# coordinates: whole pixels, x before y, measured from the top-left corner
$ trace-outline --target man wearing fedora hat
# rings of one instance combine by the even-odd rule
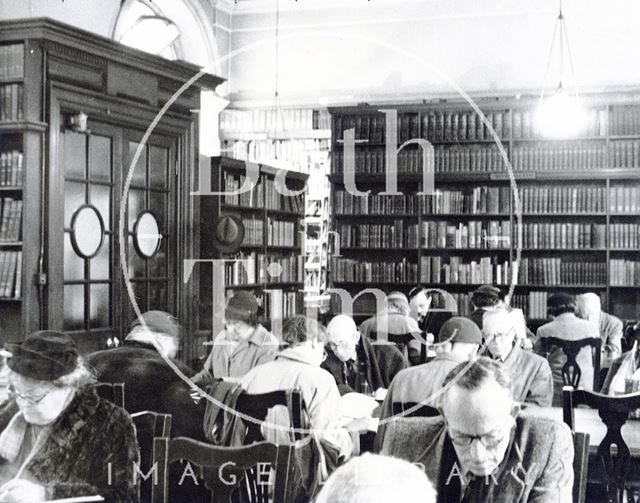
[[[138,460],[138,448],[132,420],[124,410],[98,397],[93,387],[94,379],[78,355],[74,341],[64,333],[52,331],[40,331],[32,334],[21,344],[8,344],[6,348],[12,355],[8,360],[10,389],[10,399],[0,407],[0,501],[23,502],[38,502],[53,499],[97,495],[112,503],[138,502],[138,490],[133,478],[133,469]]]
[[[212,383],[214,379],[221,378],[239,379],[255,366],[273,360],[278,352],[279,342],[277,338],[263,327],[258,321],[258,305],[255,296],[249,292],[239,291],[230,298],[225,309],[225,329],[214,338],[212,350],[204,364],[203,369],[191,379],[199,385]]]

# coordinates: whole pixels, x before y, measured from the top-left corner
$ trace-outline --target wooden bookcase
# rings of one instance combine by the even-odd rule
[[[128,197],[122,196],[131,162],[148,126],[181,86],[199,72],[195,65],[163,59],[125,46],[113,41],[46,18],[0,21],[0,174],[8,170],[13,175],[8,183],[0,175],[0,198],[22,202],[22,212],[19,216],[19,203],[7,206],[14,229],[12,237],[0,240],[0,264],[8,251],[16,256],[15,274],[0,275],[0,335],[2,342],[18,341],[34,330],[47,328],[70,333],[83,353],[105,347],[109,338],[125,336],[134,317],[118,252],[123,249],[133,293],[141,310],[160,309],[177,316],[184,328],[185,352],[189,351],[192,303],[189,287],[179,288],[183,259],[194,256],[192,226],[194,207],[190,200],[197,156],[197,116],[191,111],[199,109],[200,89],[214,89],[223,79],[206,74],[180,96],[158,121],[131,173]],[[137,235],[138,224],[151,213],[158,226],[159,243],[147,258],[140,253],[143,234]],[[101,220],[101,225],[74,231],[81,210],[86,207]],[[80,255],[78,241],[95,230],[96,252],[91,256]],[[86,125],[77,122],[83,115]],[[118,233],[123,223],[123,239]]]
[[[258,163],[259,174],[258,181],[250,192],[235,195],[231,193],[241,187],[247,175],[247,168],[244,161],[223,157],[211,158],[211,192],[225,192],[225,195],[204,195],[200,197],[200,216],[199,233],[201,258],[224,260],[224,277],[225,299],[238,290],[249,290],[255,294],[263,308],[262,323],[269,326],[274,319],[282,320],[289,316],[303,312],[304,266],[304,240],[305,192],[296,195],[282,195],[276,189],[276,176],[283,176],[287,190],[294,192],[306,190],[307,174],[279,169]],[[198,337],[201,343],[212,338],[213,316],[223,316],[224,308],[213,310],[214,295],[212,289],[212,265],[203,265],[200,274],[200,304]],[[245,230],[243,241],[237,253],[225,253],[220,251],[214,242],[215,226],[219,216],[232,215],[242,220]],[[205,356],[206,348],[202,348],[199,357]]]
[[[469,312],[468,294],[479,284],[489,283],[509,286],[515,263],[519,263],[518,281],[511,304],[523,308],[528,317],[539,324],[546,316],[546,297],[559,289],[576,294],[591,291],[601,294],[604,309],[624,319],[640,319],[640,128],[640,100],[637,92],[583,96],[588,109],[588,120],[579,136],[568,139],[547,139],[534,127],[535,98],[508,99],[487,98],[475,99],[501,143],[514,171],[514,184],[489,128],[466,102],[454,101],[418,105],[341,107],[332,109],[332,229],[340,233],[340,256],[331,257],[331,286],[348,290],[352,296],[369,287],[407,292],[415,283],[451,292],[461,315]],[[426,139],[433,148],[435,195],[418,195],[423,183],[421,147],[415,144],[404,146],[398,156],[398,196],[380,195],[385,189],[385,117],[381,110],[397,110],[397,147],[414,138]],[[344,130],[355,128],[355,180],[358,191],[372,190],[368,196],[353,196],[345,191],[344,160]],[[355,315],[368,316],[376,310],[372,295],[358,297],[353,308]],[[516,211],[515,194],[517,188],[521,212]]]

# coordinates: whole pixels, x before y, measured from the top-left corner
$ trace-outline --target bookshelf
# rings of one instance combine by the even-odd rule
[[[200,197],[200,257],[204,259],[217,259],[228,260],[224,265],[224,286],[226,298],[241,289],[253,291],[264,310],[263,320],[267,325],[274,320],[280,320],[303,311],[304,267],[304,243],[305,193],[283,196],[276,188],[276,177],[285,176],[286,189],[295,193],[304,189],[308,178],[306,174],[278,169],[264,164],[259,164],[259,178],[252,190],[236,195],[228,193],[240,188],[244,182],[247,174],[245,162],[225,157],[211,158],[211,192],[227,192],[223,196],[209,195]],[[236,253],[221,253],[214,243],[214,223],[223,215],[230,215],[242,220],[245,228],[244,238]],[[212,267],[202,267],[200,284],[200,318],[198,336],[203,341],[211,338],[213,293],[212,288]]]
[[[306,243],[305,256],[305,295],[313,297],[325,291],[327,282],[329,214],[330,195],[327,177],[329,172],[331,131],[329,114],[326,109],[310,108],[282,108],[276,113],[273,107],[268,109],[260,108],[250,110],[240,109],[225,109],[221,114],[220,130],[223,149],[231,158],[263,163],[279,168],[297,171],[309,175],[305,227]]]
[[[340,255],[330,258],[330,286],[347,289],[353,297],[366,287],[407,291],[416,283],[448,291],[458,302],[459,313],[469,312],[468,293],[481,283],[509,286],[520,254],[517,285],[511,302],[535,322],[546,318],[546,297],[558,289],[575,294],[593,290],[602,296],[604,309],[624,319],[640,319],[640,174],[635,168],[640,167],[640,107],[635,93],[587,95],[588,120],[577,138],[546,139],[534,124],[535,97],[511,99],[489,97],[476,99],[514,168],[515,185],[510,182],[507,166],[489,128],[466,102],[440,100],[432,103],[331,108],[332,126],[332,229],[339,233]],[[397,194],[386,194],[385,181],[387,116],[381,109],[397,111],[397,148],[412,138],[426,139],[433,148],[434,194],[419,194],[423,181],[423,151],[416,143],[405,145],[397,155]],[[358,191],[372,191],[366,196],[354,196],[346,190],[345,130],[355,130],[353,177]],[[364,317],[376,311],[372,295],[357,297],[353,310]],[[518,189],[520,208],[516,212],[514,190]]]
[[[120,250],[127,261],[130,284],[140,310],[164,310],[178,317],[185,332],[183,351],[189,353],[193,285],[180,286],[174,279],[181,276],[184,258],[195,256],[189,191],[197,157],[197,121],[192,111],[199,108],[200,90],[213,90],[223,79],[206,74],[178,97],[175,93],[199,70],[191,64],[157,57],[49,18],[0,20],[0,332],[3,342],[19,341],[37,329],[61,330],[73,337],[81,353],[102,349],[115,337],[122,340],[134,316],[120,261]],[[133,169],[127,197],[123,190],[132,159],[150,125],[167,102],[173,98],[171,107],[157,122]],[[145,228],[140,224],[152,220],[157,225]],[[123,239],[118,231],[123,223]]]

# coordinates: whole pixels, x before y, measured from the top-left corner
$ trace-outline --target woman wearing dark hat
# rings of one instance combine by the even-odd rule
[[[577,340],[587,338],[599,338],[600,336],[597,325],[577,317],[577,305],[573,296],[565,293],[557,293],[550,296],[547,301],[547,312],[554,320],[538,328],[537,333],[538,340],[535,347],[536,351],[544,356],[544,352],[540,339],[546,337],[554,337],[566,340]],[[562,376],[562,368],[566,362],[566,356],[561,348],[554,347],[547,357],[552,371],[554,387],[553,406],[561,406],[563,381]],[[593,387],[593,365],[590,347],[585,347],[577,354],[576,361],[580,368],[581,372],[580,388],[591,391]]]
[[[257,365],[273,360],[278,351],[279,343],[278,339],[258,323],[258,306],[255,296],[249,292],[241,291],[230,297],[225,310],[225,330],[221,332],[215,337],[212,350],[201,371],[191,379],[198,385],[211,383],[214,378],[240,378]]]
[[[15,502],[35,502],[70,497],[100,495],[109,503],[138,502],[138,491],[133,479],[134,464],[138,462],[138,449],[133,423],[125,411],[97,397],[93,387],[94,379],[78,356],[73,340],[65,334],[51,330],[32,333],[21,345],[9,344],[6,349],[12,354],[8,361],[9,368],[10,398],[0,409],[0,501]]]

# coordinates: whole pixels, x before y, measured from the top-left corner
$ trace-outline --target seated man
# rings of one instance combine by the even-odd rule
[[[438,334],[441,328],[446,321],[451,318],[454,314],[446,309],[432,307],[434,291],[430,296],[430,291],[425,287],[418,285],[409,291],[409,296],[410,316],[418,322],[419,327],[423,334],[426,334],[426,343],[433,343],[433,334]],[[408,354],[409,362],[413,365],[417,365],[421,363],[421,350],[425,341],[414,339],[408,345]]]
[[[319,503],[388,503],[394,501],[405,503],[436,503],[436,494],[430,482],[421,469],[401,459],[365,453],[337,469],[326,482],[315,501]]]
[[[553,382],[550,368],[546,359],[530,351],[522,349],[516,342],[516,334],[521,323],[521,314],[517,311],[510,312],[502,308],[485,313],[483,320],[483,332],[487,346],[487,355],[503,363],[511,377],[513,399],[519,402],[525,402],[547,407],[551,405],[553,394]]]
[[[330,373],[320,367],[325,353],[326,332],[323,326],[313,320],[301,315],[296,315],[286,320],[283,326],[283,342],[288,345],[271,361],[258,366],[249,371],[242,379],[240,384],[249,394],[261,394],[279,390],[300,390],[309,415],[309,421],[315,433],[323,440],[329,444],[329,448],[340,457],[349,458],[354,450],[354,444],[348,430],[338,426],[338,415],[340,396],[335,380]],[[279,428],[264,437],[277,443],[286,443],[291,436]],[[275,410],[270,412],[267,422],[281,424],[280,417]]]
[[[422,403],[429,406],[438,407],[440,403],[440,395],[445,378],[449,372],[460,363],[474,358],[482,342],[482,334],[479,328],[470,320],[460,317],[454,317],[447,321],[441,329],[438,338],[439,342],[435,345],[437,356],[430,362],[403,370],[393,380],[388,390],[381,412],[381,418],[391,417],[393,413],[392,402],[415,403]]]
[[[600,337],[602,340],[602,350],[601,367],[606,368],[611,366],[612,361],[619,357],[622,351],[623,322],[618,318],[601,310],[601,298],[594,293],[590,292],[576,296],[577,314],[580,318],[593,322],[598,328]]]
[[[536,351],[540,354],[544,354],[542,339],[546,337],[553,337],[569,341],[587,338],[599,338],[598,328],[594,323],[578,318],[575,314],[577,309],[574,297],[565,293],[557,293],[550,296],[547,300],[547,313],[553,318],[551,322],[545,324],[538,328],[537,333]],[[562,390],[563,384],[562,370],[567,360],[564,351],[558,347],[553,347],[548,356],[549,364],[552,372],[554,389],[553,396],[553,406],[562,406]],[[594,372],[591,347],[583,347],[576,356],[576,361],[581,371],[581,376],[579,387],[589,391],[593,390],[593,382]]]
[[[410,307],[407,297],[401,292],[394,291],[389,293],[386,298],[386,310],[364,321],[360,326],[360,331],[363,335],[381,342],[388,340],[386,335],[391,334],[395,335],[412,334],[418,344],[423,340],[420,329],[416,320],[409,316]]]
[[[335,380],[341,395],[351,392],[366,393],[372,393],[379,389],[384,387],[373,347],[368,338],[361,336],[353,319],[346,315],[338,315],[331,320],[327,327],[327,343],[326,348],[327,356],[321,367],[331,373]]]
[[[205,362],[202,370],[192,378],[194,383],[200,386],[205,386],[212,383],[214,378],[240,378],[257,365],[273,360],[278,351],[279,345],[279,340],[258,322],[258,304],[254,295],[245,291],[240,291],[230,298],[225,309],[225,330],[216,335],[210,355]]]
[[[194,372],[182,362],[174,359],[179,348],[180,328],[176,320],[166,312],[158,311],[150,311],[143,314],[141,319],[134,320],[122,346],[117,348],[98,351],[87,355],[87,364],[95,371],[98,381],[110,383],[124,382],[125,388],[125,407],[129,413],[133,413],[147,410],[172,415],[171,436],[186,436],[200,440],[205,440],[202,425],[205,403],[195,405],[190,396],[190,386],[177,375],[165,359],[169,359],[180,371],[188,377],[192,376]]]
[[[452,370],[444,384],[452,383],[445,394],[442,409],[443,417],[431,418],[401,418],[388,423],[382,453],[422,464],[427,475],[438,491],[438,503],[476,502],[491,503],[563,503],[572,501],[574,447],[571,432],[566,425],[556,420],[519,413],[520,406],[512,400],[509,372],[498,362],[482,357],[471,364],[462,363]]]
[[[483,325],[483,318],[485,313],[496,309],[497,308],[504,307],[501,299],[502,295],[500,289],[491,285],[482,285],[472,292],[470,296],[470,301],[474,309],[469,315],[468,317],[482,329]]]

